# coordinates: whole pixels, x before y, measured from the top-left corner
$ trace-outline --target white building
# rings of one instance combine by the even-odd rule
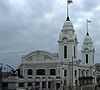
[[[73,84],[74,86],[77,81],[78,83],[79,77],[86,76],[84,77],[90,76],[94,77],[95,73],[94,60],[94,55],[95,51],[92,40],[88,32],[86,34],[83,43],[81,51],[82,57],[81,59],[78,59],[77,54],[78,54],[77,52],[78,40],[76,35],[75,32],[72,22],[68,19],[64,22],[61,32],[61,33],[59,36],[58,42],[59,48],[59,52],[57,53],[51,53],[47,51],[39,50],[29,53],[29,54],[22,57],[22,61],[21,64],[20,69],[22,76],[26,79],[34,80],[34,82],[32,82],[34,86],[33,87],[37,86],[41,89],[45,88],[49,89],[53,86],[50,84],[55,83],[53,84],[55,88],[56,89],[63,87],[66,87]]]
[[[91,77],[89,76],[95,77],[94,57],[94,55],[95,51],[92,40],[88,32],[86,34],[83,43],[81,51],[82,57],[80,60],[77,56],[78,53],[77,52],[78,40],[72,23],[68,18],[64,23],[62,28],[61,33],[59,36],[58,42],[59,48],[59,52],[57,53],[51,53],[47,51],[40,50],[34,51],[28,54],[29,55],[25,55],[22,57],[22,61],[20,67],[20,73],[24,78],[22,79],[18,78],[14,81],[11,82],[16,83],[16,88],[20,88],[19,89],[23,87],[26,88],[31,89],[33,88],[41,90],[45,89],[48,90],[61,90],[61,88],[63,88],[67,87],[71,85],[75,86],[75,84],[79,84],[79,77]],[[8,82],[9,84],[9,79],[4,79],[3,82]]]

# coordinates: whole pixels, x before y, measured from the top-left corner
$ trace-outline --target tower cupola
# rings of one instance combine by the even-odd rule
[[[83,63],[89,65],[93,65],[94,63],[94,55],[95,51],[92,40],[89,34],[90,33],[87,33],[84,39],[84,42],[83,43],[81,53],[82,51],[82,57]]]
[[[66,20],[63,25],[62,31],[63,30],[73,30],[74,32],[73,26],[71,21]]]
[[[77,37],[75,33],[75,32],[72,22],[70,20],[66,20],[63,25],[61,32],[61,34],[59,36],[59,41],[58,39],[59,47],[59,58],[65,60],[70,60],[71,61],[73,56],[77,57],[76,52],[77,54],[77,43],[78,45]]]
[[[84,41],[82,46],[82,50],[83,52],[85,48],[86,50],[86,48],[90,50],[93,50],[94,48],[92,40],[89,34],[90,33],[87,33],[84,39]]]

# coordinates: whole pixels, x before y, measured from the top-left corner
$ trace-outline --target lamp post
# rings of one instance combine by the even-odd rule
[[[73,68],[74,58],[77,58],[74,56],[72,56],[72,61],[68,63],[70,64],[68,65],[72,66],[70,67],[72,72],[71,71],[72,74],[70,79],[69,90],[73,90]],[[63,78],[64,80],[63,76],[64,70],[63,65],[67,65],[62,61],[61,62],[61,71],[62,69],[61,74],[61,78],[62,76],[61,81],[61,90],[64,90],[63,86],[64,88],[64,82]]]
[[[64,90],[64,83],[63,72],[63,64],[64,64],[62,60],[61,62],[61,90]]]
[[[0,90],[2,90],[2,80],[1,82],[2,78],[2,69],[3,65],[4,64],[0,63]]]
[[[73,59],[76,57],[72,56],[72,90],[73,90]]]
[[[72,63],[71,61],[72,67],[72,79],[71,82],[72,80],[71,85],[71,90],[73,90],[73,61],[75,57],[76,56],[72,56]]]

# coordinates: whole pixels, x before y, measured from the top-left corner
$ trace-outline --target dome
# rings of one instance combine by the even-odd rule
[[[86,50],[86,49],[90,50],[94,50],[94,48],[92,40],[89,34],[90,33],[87,33],[84,39],[84,41],[82,47],[82,51]]]
[[[74,29],[71,21],[66,20],[64,23],[62,30],[73,30],[74,32]]]
[[[85,38],[83,43],[85,44],[86,43],[93,43],[91,38],[88,33]]]

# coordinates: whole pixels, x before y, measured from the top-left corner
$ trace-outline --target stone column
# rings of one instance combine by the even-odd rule
[[[42,90],[42,82],[40,82],[40,90]]]
[[[35,89],[35,82],[33,82],[32,85],[33,90]]]
[[[28,88],[27,83],[26,81],[24,88],[25,86],[25,89]]]
[[[48,90],[48,82],[46,80],[46,90]]]

